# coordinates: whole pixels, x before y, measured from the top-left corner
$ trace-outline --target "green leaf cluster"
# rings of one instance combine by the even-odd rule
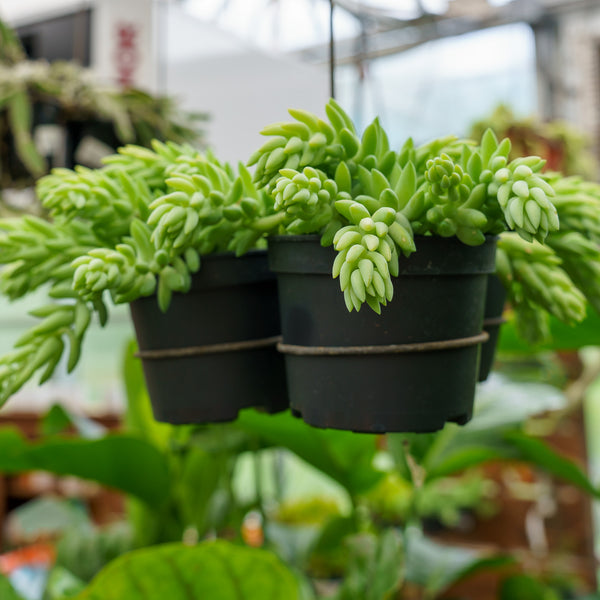
[[[78,362],[85,334],[95,313],[103,326],[108,318],[107,297],[115,303],[124,303],[155,294],[161,309],[167,311],[173,292],[186,293],[191,285],[191,275],[200,268],[201,255],[217,252],[232,251],[239,255],[260,244],[265,233],[254,223],[273,212],[273,201],[267,194],[256,189],[246,168],[240,164],[237,172],[229,165],[220,163],[211,152],[202,153],[190,147],[154,141],[152,149],[129,145],[105,160],[105,166],[99,169],[58,169],[40,180],[37,187],[38,196],[50,215],[50,221],[32,216],[0,221],[0,261],[4,266],[0,276],[0,291],[12,299],[19,298],[45,285],[53,302],[31,312],[40,322],[29,330],[16,342],[14,350],[0,358],[0,405],[21,388],[38,370],[42,370],[40,384],[51,377],[62,356],[68,353],[67,368],[70,372]]]
[[[540,157],[522,157],[509,162],[510,142],[507,138],[499,142],[491,130],[486,131],[479,144],[451,137],[438,139],[416,148],[410,138],[397,153],[390,149],[387,135],[377,118],[358,136],[350,118],[333,99],[326,104],[327,121],[305,111],[289,110],[294,122],[273,124],[261,132],[271,138],[249,159],[249,165],[256,165],[254,178],[258,185],[265,186],[274,199],[274,208],[280,219],[269,217],[273,233],[286,234],[318,233],[324,246],[332,245],[338,253],[331,274],[338,277],[348,310],[359,310],[365,302],[377,313],[393,298],[393,277],[398,275],[399,254],[408,256],[417,249],[414,235],[454,236],[467,245],[482,245],[486,235],[512,229],[525,239],[543,241],[550,231],[558,230],[558,215],[550,199],[554,194],[552,187],[540,173],[545,163]]]
[[[584,181],[579,177],[564,177],[551,173],[544,176],[555,191],[553,199],[561,223],[560,230],[552,232],[547,236],[544,247],[536,242],[529,243],[515,235],[507,232],[500,236],[496,258],[497,273],[508,292],[508,299],[514,311],[516,323],[520,335],[530,343],[542,343],[550,337],[549,320],[551,316],[569,325],[582,321],[586,314],[587,302],[596,312],[600,311],[600,231],[597,219],[600,209],[600,187],[597,183]]]

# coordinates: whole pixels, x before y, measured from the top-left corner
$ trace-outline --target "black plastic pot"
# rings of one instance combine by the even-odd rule
[[[501,325],[505,322],[502,315],[506,298],[506,291],[499,278],[495,275],[489,275],[488,280],[484,312],[484,318],[483,327],[490,337],[486,342],[482,344],[480,366],[478,381],[482,382],[486,380],[490,373],[494,362]]]
[[[290,405],[294,413],[313,426],[376,433],[399,431],[427,432],[441,429],[447,420],[464,424],[471,418],[481,342],[486,336],[481,334],[487,274],[494,271],[495,238],[478,247],[469,247],[453,239],[425,237],[416,240],[418,251],[400,262],[400,276],[394,280],[395,292],[394,300],[377,315],[365,305],[359,313],[347,311],[338,282],[330,276],[335,251],[320,246],[317,236],[282,236],[273,238],[269,245],[270,267],[278,276],[283,342],[279,349],[285,353]]]
[[[203,257],[200,272],[194,276],[191,290],[185,294],[174,294],[167,313],[161,313],[154,296],[137,300],[131,304],[131,311],[154,415],[157,420],[176,424],[221,422],[235,419],[240,409],[259,406],[272,413],[288,407],[283,359],[276,349],[280,329],[275,276],[268,269],[266,251],[253,251],[240,258],[227,254]]]

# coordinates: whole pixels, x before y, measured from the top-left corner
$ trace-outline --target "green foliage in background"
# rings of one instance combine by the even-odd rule
[[[562,407],[565,401],[557,390],[538,384],[507,384],[478,402],[477,415],[465,428],[450,424],[439,433],[419,435],[387,435],[386,447],[394,462],[377,465],[381,442],[377,436],[363,436],[345,432],[317,430],[286,414],[272,416],[246,410],[237,423],[206,427],[177,427],[154,422],[141,370],[130,347],[126,363],[126,383],[128,395],[127,433],[117,435],[135,441],[112,452],[97,452],[102,445],[114,444],[115,434],[87,439],[56,437],[62,428],[74,423],[66,412],[54,408],[44,422],[52,437],[28,445],[8,428],[0,434],[6,466],[12,465],[12,472],[42,468],[58,473],[71,473],[114,486],[130,494],[128,515],[133,531],[67,531],[59,544],[59,562],[51,577],[52,598],[108,598],[133,584],[133,578],[144,572],[143,589],[159,591],[164,595],[179,593],[182,580],[176,573],[195,573],[193,585],[220,585],[224,591],[244,573],[243,594],[266,589],[250,583],[255,568],[258,579],[276,573],[269,585],[290,585],[302,600],[316,599],[303,573],[332,571],[343,577],[337,600],[388,600],[408,585],[421,587],[431,599],[454,583],[482,569],[501,569],[511,561],[507,557],[445,547],[425,538],[418,524],[424,516],[443,512],[443,499],[435,509],[435,487],[462,470],[494,460],[517,459],[558,477],[596,496],[598,490],[575,464],[556,453],[546,443],[526,432],[525,421],[530,415]],[[299,545],[303,519],[294,521],[293,508],[287,508],[287,540],[271,526],[282,522],[267,508],[274,498],[257,495],[251,503],[239,499],[232,484],[236,464],[242,454],[276,447],[286,448],[343,488],[350,499],[350,513],[327,510],[320,515],[310,539]],[[228,574],[213,566],[208,577],[203,566],[193,566],[213,543],[203,543],[191,547],[162,544],[191,538],[201,540],[210,535],[238,536],[242,522],[249,509],[262,512],[267,547],[288,558],[295,569],[293,575],[271,556],[261,551],[216,543],[233,566]],[[369,496],[391,476],[402,483],[408,504],[393,525],[378,520]],[[90,577],[114,555],[147,545],[153,547],[127,554],[109,565],[82,591]],[[242,563],[257,566],[237,569],[237,552],[245,554]],[[296,543],[297,555],[285,554],[285,544]],[[141,461],[133,447],[144,448],[147,458]],[[159,464],[168,477],[157,477]],[[173,565],[164,557],[172,552]],[[148,583],[155,574],[161,581]],[[263,574],[263,558],[269,566]]]
[[[487,128],[492,128],[499,136],[511,138],[512,146],[511,158],[531,154],[541,156],[548,159],[549,170],[559,171],[568,176],[577,175],[589,180],[597,180],[598,164],[593,152],[590,136],[563,120],[543,121],[535,116],[527,117],[518,117],[508,105],[498,105],[491,114],[473,124],[469,135],[474,138],[479,138]]]
[[[204,115],[187,115],[178,110],[174,102],[169,98],[153,96],[137,89],[120,91],[102,86],[94,82],[90,71],[74,63],[60,61],[51,64],[42,60],[31,61],[27,59],[15,33],[4,22],[0,21],[0,189],[28,186],[47,171],[47,167],[32,137],[35,110],[42,105],[52,108],[56,125],[95,121],[105,123],[120,143],[136,143],[148,147],[153,139],[168,140],[178,143],[200,141],[196,123]],[[12,144],[22,167],[17,167],[11,157]]]
[[[166,598],[174,600],[189,600],[193,598],[213,598],[221,600],[262,600],[270,598],[292,600],[298,599],[298,585],[292,573],[271,552],[235,546],[224,541],[212,541],[190,547],[180,544],[165,545],[149,549],[141,549],[121,557],[105,568],[80,595],[75,596],[76,600],[162,600]]]

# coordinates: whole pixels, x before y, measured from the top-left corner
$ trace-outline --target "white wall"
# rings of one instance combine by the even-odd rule
[[[258,132],[265,126],[273,122],[288,119],[287,109],[291,107],[302,108],[322,114],[329,95],[327,68],[294,62],[283,56],[269,55],[243,44],[233,36],[217,30],[214,26],[187,16],[177,5],[162,5],[166,18],[159,17],[159,29],[161,61],[160,89],[178,98],[187,109],[210,113],[210,121],[207,126],[208,141],[219,157],[230,161],[245,160],[263,142]]]

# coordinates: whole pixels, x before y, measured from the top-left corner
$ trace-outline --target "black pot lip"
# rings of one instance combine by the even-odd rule
[[[268,237],[268,241],[281,242],[286,242],[295,243],[300,242],[313,243],[315,240],[320,242],[321,236],[320,234],[276,234]],[[485,234],[486,242],[483,244],[476,246],[470,246],[461,242],[455,236],[451,237],[447,237],[428,235],[417,235],[413,236],[415,240],[443,240],[449,243],[453,243],[470,248],[476,248],[492,242],[497,242],[499,239],[499,235]]]
[[[415,235],[416,251],[407,258],[401,255],[399,259],[400,276],[439,275],[456,275],[491,274],[495,272],[495,252],[498,235],[486,235],[486,242],[477,246],[470,246],[463,243],[455,237],[447,238],[439,236],[425,236]],[[335,254],[333,246],[321,247],[319,234],[306,234],[302,235],[278,235],[269,237],[269,266],[275,273],[293,273],[330,274]],[[302,247],[297,244],[304,244],[306,249],[311,248],[310,257],[304,261],[295,251]],[[440,263],[437,257],[429,257],[431,251],[435,252],[438,247],[442,251]],[[419,254],[419,245],[423,251]],[[280,251],[281,247],[287,250]]]
[[[200,267],[199,271],[192,275],[192,283],[190,291],[196,291],[222,287],[256,283],[270,281],[274,281],[275,275],[269,270],[267,249],[253,249],[238,257],[232,252],[222,252],[201,256]]]
[[[239,259],[243,259],[246,257],[261,256],[265,256],[267,253],[267,249],[257,248],[248,250],[244,255],[236,256],[234,252],[230,251],[224,251],[218,252],[202,255],[200,255],[201,262],[208,261],[218,260]]]
[[[267,249],[252,249],[238,257],[232,252],[220,252],[200,256],[200,268],[198,272],[191,275],[191,287],[187,293],[173,292],[173,299],[194,292],[224,287],[275,281],[275,274],[271,272],[268,266]],[[134,311],[137,303],[152,301],[157,303],[156,294],[141,297],[129,303]]]

